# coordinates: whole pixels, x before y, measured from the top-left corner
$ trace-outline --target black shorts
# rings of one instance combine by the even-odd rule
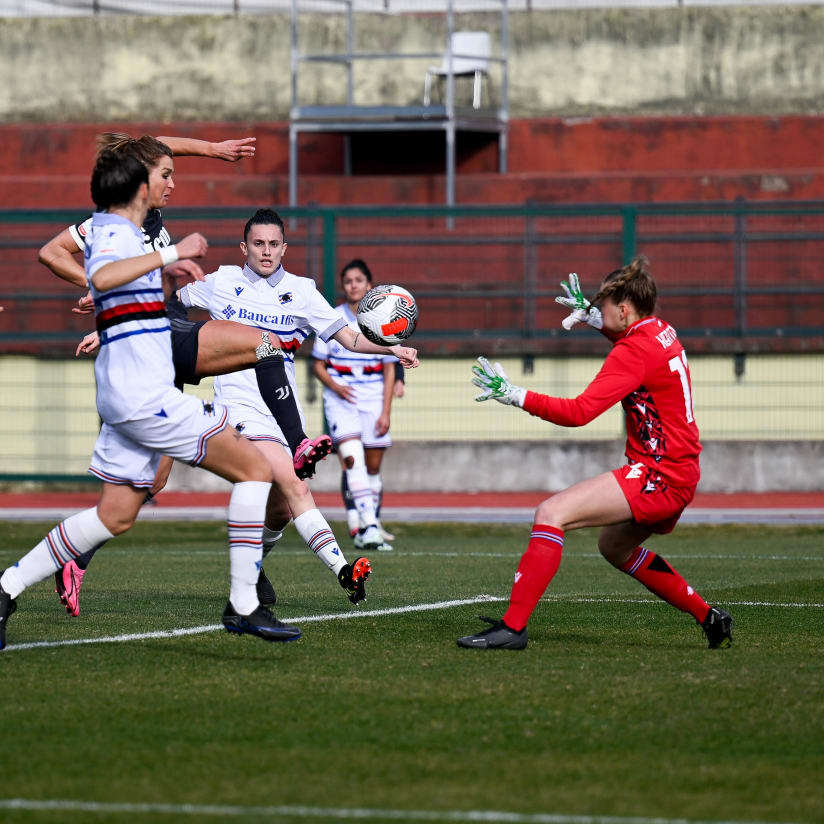
[[[198,334],[200,329],[207,321],[200,321],[196,322],[175,318],[170,321],[173,358],[175,370],[175,385],[182,389],[184,383],[194,385],[200,384],[200,378],[196,376],[196,367],[198,351]]]

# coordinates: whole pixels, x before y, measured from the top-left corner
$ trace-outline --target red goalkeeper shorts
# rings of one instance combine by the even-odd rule
[[[635,521],[655,534],[667,534],[673,530],[683,511],[695,496],[696,486],[684,487],[670,486],[654,468],[638,462],[613,470],[613,474],[616,478],[626,498]]]

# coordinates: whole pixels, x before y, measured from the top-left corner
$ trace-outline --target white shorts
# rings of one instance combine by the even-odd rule
[[[151,488],[161,456],[166,455],[196,466],[204,459],[208,440],[227,426],[227,410],[221,405],[210,404],[170,386],[160,404],[153,403],[151,409],[141,410],[132,420],[111,424],[104,422],[95,445],[89,472],[104,481],[115,484],[126,484],[139,488]]]
[[[279,443],[288,449],[287,441],[276,421],[272,415],[267,415],[252,407],[243,406],[238,404],[229,404],[228,409],[229,423],[241,434],[248,439],[254,441],[265,441]]]
[[[353,404],[343,399],[335,393],[324,393],[324,409],[331,437],[334,445],[352,438],[360,438],[365,448],[388,448],[392,443],[390,433],[380,436],[376,436],[376,425],[382,411],[383,401],[379,399]]]

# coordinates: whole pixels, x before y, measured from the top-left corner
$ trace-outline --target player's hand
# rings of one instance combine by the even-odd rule
[[[473,366],[474,376],[472,383],[483,390],[475,399],[478,403],[492,398],[503,404],[522,407],[526,396],[526,390],[510,383],[500,363],[490,364],[486,358],[481,356],[477,359],[480,366]]]
[[[387,414],[381,414],[376,421],[375,430],[375,434],[377,437],[381,437],[389,431],[390,425],[390,416]]]
[[[256,137],[249,137],[241,139],[228,140],[212,144],[213,155],[215,158],[230,162],[235,162],[245,157],[254,157],[256,149],[255,143]]]
[[[208,249],[208,243],[204,236],[199,233],[192,233],[184,238],[176,244],[179,259],[190,258],[196,258],[204,256]]]
[[[78,300],[76,307],[72,308],[72,313],[83,314],[94,313],[94,302],[90,292]]]
[[[570,310],[571,314],[562,320],[562,327],[568,331],[575,325],[579,323],[586,323],[596,329],[601,329],[603,325],[602,315],[599,309],[593,306],[583,293],[576,273],[569,273],[569,282],[563,280],[560,284],[566,296],[559,296],[555,298],[555,302]]]
[[[184,277],[188,277],[196,281],[205,281],[205,274],[201,266],[191,259],[183,259],[170,264],[162,269],[163,276],[175,278],[176,279]]]
[[[394,384],[393,392],[394,397],[399,399],[404,397],[405,393],[405,385],[404,381],[396,380]]]
[[[98,333],[95,331],[85,336],[78,345],[75,353],[76,357],[85,354],[89,355],[93,354],[98,350],[100,345]]]
[[[416,349],[409,347],[402,346],[399,344],[390,347],[390,352],[397,357],[405,369],[415,368],[419,366],[419,361]]]
[[[356,401],[356,394],[355,389],[347,384],[341,383],[336,383],[335,390],[338,395],[344,400],[355,405]]]

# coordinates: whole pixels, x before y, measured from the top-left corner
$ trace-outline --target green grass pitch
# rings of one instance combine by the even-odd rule
[[[709,601],[726,607],[735,616],[733,648],[709,651],[698,627],[597,556],[594,531],[570,534],[560,570],[532,618],[527,651],[486,653],[456,648],[455,638],[482,628],[475,615],[501,616],[505,604],[492,602],[337,620],[327,616],[353,612],[333,577],[290,530],[265,566],[279,594],[278,617],[322,616],[304,624],[300,642],[278,645],[214,630],[186,636],[14,650],[14,645],[217,625],[228,593],[228,556],[222,524],[142,523],[100,552],[85,580],[80,618],[65,615],[47,580],[22,595],[8,629],[9,648],[1,654],[2,799],[69,800],[102,804],[82,812],[0,808],[2,821],[127,821],[133,824],[200,819],[179,805],[225,805],[232,821],[323,822],[325,807],[378,822],[416,820],[407,811],[438,813],[425,820],[462,820],[467,810],[486,814],[486,821],[527,821],[531,815],[650,818],[735,822],[821,822],[824,808],[824,528],[684,527],[647,543],[671,562]],[[395,553],[375,554],[365,610],[376,611],[491,595],[505,597],[528,536],[527,526],[389,524],[397,534]],[[41,539],[51,524],[1,523],[0,569]],[[152,811],[105,806],[116,803],[173,805]],[[286,808],[263,817],[249,807]]]

